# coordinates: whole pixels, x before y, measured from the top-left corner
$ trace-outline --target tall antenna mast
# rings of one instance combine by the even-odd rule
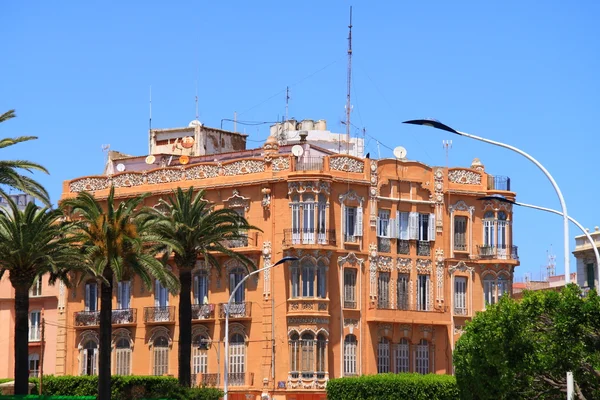
[[[352,62],[352,5],[350,8],[350,17],[348,43],[348,52],[347,50],[348,58],[347,85],[347,92],[346,115],[346,132],[347,152],[349,155],[350,151],[350,130],[351,98],[351,84]]]
[[[552,249],[552,245],[550,249],[547,256],[548,258],[547,273],[547,277],[550,278],[550,277],[555,275],[556,256],[553,254]]]
[[[285,121],[289,120],[288,119],[289,99],[290,100],[289,90],[289,86],[286,86],[286,97],[285,114]]]

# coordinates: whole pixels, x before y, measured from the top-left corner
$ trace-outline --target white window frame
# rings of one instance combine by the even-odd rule
[[[122,281],[117,283],[117,309],[127,309],[131,308],[131,281]]]
[[[193,339],[192,352],[192,370],[191,368],[192,374],[200,374],[198,373],[206,374],[208,371],[208,351],[201,345],[204,341],[208,341],[208,338],[202,335],[198,335]]]
[[[417,277],[417,311],[430,311],[429,309],[430,285],[430,274],[418,274]]]
[[[29,314],[29,342],[39,342],[41,339],[40,331],[41,323],[41,310],[32,310]]]
[[[31,353],[30,355],[29,353],[28,361],[29,377],[35,377],[35,378],[39,377],[40,367],[40,354],[38,353]]]
[[[193,288],[194,296],[194,304],[208,304],[209,298],[209,279],[207,271],[202,271],[194,275],[194,281],[193,279],[194,284]]]
[[[160,335],[155,338],[153,342],[152,352],[153,356],[153,366],[152,375],[156,376],[160,376],[167,375],[169,371],[169,340],[167,337]],[[159,341],[163,342],[158,345]],[[166,346],[162,345],[166,342]]]
[[[378,210],[377,227],[377,237],[387,238],[391,238],[391,227],[393,224],[393,220],[390,220],[390,210],[382,209]]]
[[[467,277],[459,276],[454,277],[454,310],[457,315],[468,315],[467,296]]]
[[[245,367],[246,343],[245,339],[242,334],[238,333],[233,333],[230,339],[229,362],[229,374],[245,374]],[[237,340],[241,338],[241,342]]]
[[[290,350],[289,355],[290,353],[290,372],[294,374],[299,374],[300,370],[300,337],[297,332],[293,332],[290,336],[289,344]]]
[[[237,284],[243,280],[246,275],[246,273],[243,268],[238,267],[230,271],[229,276],[229,291],[230,295],[237,285]],[[245,302],[246,283],[244,282],[236,292],[234,296],[234,303],[239,304]]]
[[[355,376],[358,374],[357,365],[357,340],[356,336],[352,334],[345,335],[344,344],[344,376]]]
[[[43,283],[41,277],[37,277],[34,282],[31,288],[30,287],[30,292],[29,296],[32,297],[37,297],[42,296],[42,285]]]
[[[483,277],[484,301],[484,307],[488,305],[494,305],[497,301],[496,292],[497,286],[496,277],[490,274],[488,274]]]
[[[491,211],[489,211],[484,214],[483,222],[484,238],[484,246],[493,247],[495,246],[495,214]]]
[[[99,295],[98,290],[98,286],[97,282],[88,282],[85,286],[85,297],[84,301],[85,305],[85,312],[94,312],[99,311],[98,306],[98,301]]]
[[[94,340],[87,340],[80,351],[80,374],[83,376],[93,376],[97,375],[98,361],[98,351],[99,347],[98,343]],[[90,372],[88,364],[89,363],[92,369]],[[92,343],[95,347],[91,347]]]
[[[116,375],[131,375],[132,355],[132,351],[131,344],[129,339],[125,337],[121,337],[116,340],[115,346],[115,357],[114,366]],[[119,343],[124,342],[127,344],[127,347],[121,347]]]

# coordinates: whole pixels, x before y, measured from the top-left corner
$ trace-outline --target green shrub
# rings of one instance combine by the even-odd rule
[[[459,393],[455,377],[448,375],[442,375],[430,374],[426,375],[416,374],[388,374],[367,375],[359,377],[331,379],[327,385],[327,400],[379,400],[383,399],[440,400],[454,400],[459,398]]]

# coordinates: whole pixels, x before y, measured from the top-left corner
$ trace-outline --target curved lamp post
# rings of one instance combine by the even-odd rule
[[[479,198],[477,200],[496,200],[500,202],[507,203],[514,205],[520,206],[548,212],[553,213],[559,215],[563,215],[560,211],[544,207],[523,203],[510,200],[500,195],[492,195]],[[581,230],[588,240],[592,246],[596,259],[597,278],[600,283],[600,254],[594,240],[586,229],[577,221],[568,215],[568,219],[577,226]]]
[[[568,224],[569,220],[565,201],[561,191],[554,179],[548,171],[537,160],[527,153],[513,146],[459,131],[434,119],[418,119],[416,120],[403,121],[403,123],[428,126],[453,133],[462,136],[481,141],[511,150],[525,157],[535,164],[546,176],[550,181],[554,188],[559,198],[561,206],[563,218],[564,244],[564,256],[565,282],[570,284],[570,256],[569,247]]]
[[[232,302],[237,291],[244,283],[247,279],[254,275],[284,263],[288,261],[296,261],[300,259],[296,257],[286,256],[281,259],[272,265],[269,265],[263,268],[255,270],[244,277],[235,287],[232,291],[228,301],[226,309],[225,328],[225,344],[224,367],[224,400],[228,400],[228,378],[229,370],[228,372],[229,362],[229,315]]]

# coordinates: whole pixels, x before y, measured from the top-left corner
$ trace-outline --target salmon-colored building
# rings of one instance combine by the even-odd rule
[[[495,193],[514,199],[508,178],[489,175],[479,160],[464,168],[433,167],[405,159],[372,159],[339,153],[311,144],[311,131],[324,129],[324,120],[301,132],[298,145],[280,143],[272,134],[261,149],[245,150],[245,136],[192,123],[186,128],[150,131],[150,156],[129,156],[111,152],[104,175],[77,178],[64,183],[63,199],[85,190],[105,198],[111,185],[119,198],[150,192],[145,205],[154,206],[177,187],[205,188],[207,199],[217,207],[232,207],[263,231],[248,233],[247,239],[231,242],[230,246],[254,259],[260,269],[290,254],[301,260],[282,265],[248,280],[230,310],[229,382],[231,398],[314,399],[325,398],[325,386],[330,378],[387,372],[452,373],[452,351],[466,320],[510,290],[514,267],[518,265],[517,247],[512,244],[512,212],[510,204],[477,199]],[[177,297],[166,292],[158,283],[148,291],[136,278],[115,288],[113,319],[113,373],[177,376],[178,342]],[[196,383],[223,387],[225,306],[231,290],[248,271],[234,261],[222,257],[221,272],[206,269],[200,260],[194,275],[193,368]],[[96,374],[98,339],[98,285],[91,280],[69,292],[65,317],[66,339],[57,352],[66,374]]]
[[[55,356],[59,329],[57,325],[58,314],[64,311],[64,302],[59,302],[60,293],[64,294],[65,288],[63,284],[49,285],[47,277],[37,279],[30,290],[29,323],[28,339],[29,343],[29,368],[31,377],[37,377],[43,369],[43,374],[56,374],[56,360]],[[5,362],[0,363],[0,378],[14,378],[14,364],[15,292],[9,279],[9,275],[7,271],[0,280],[0,327],[0,354],[4,355]],[[26,194],[20,193],[9,195],[20,210],[24,210],[28,203],[34,201],[33,197]],[[6,198],[0,197],[0,208],[10,210]],[[45,322],[43,331],[41,325]],[[64,341],[64,332],[62,336]]]

